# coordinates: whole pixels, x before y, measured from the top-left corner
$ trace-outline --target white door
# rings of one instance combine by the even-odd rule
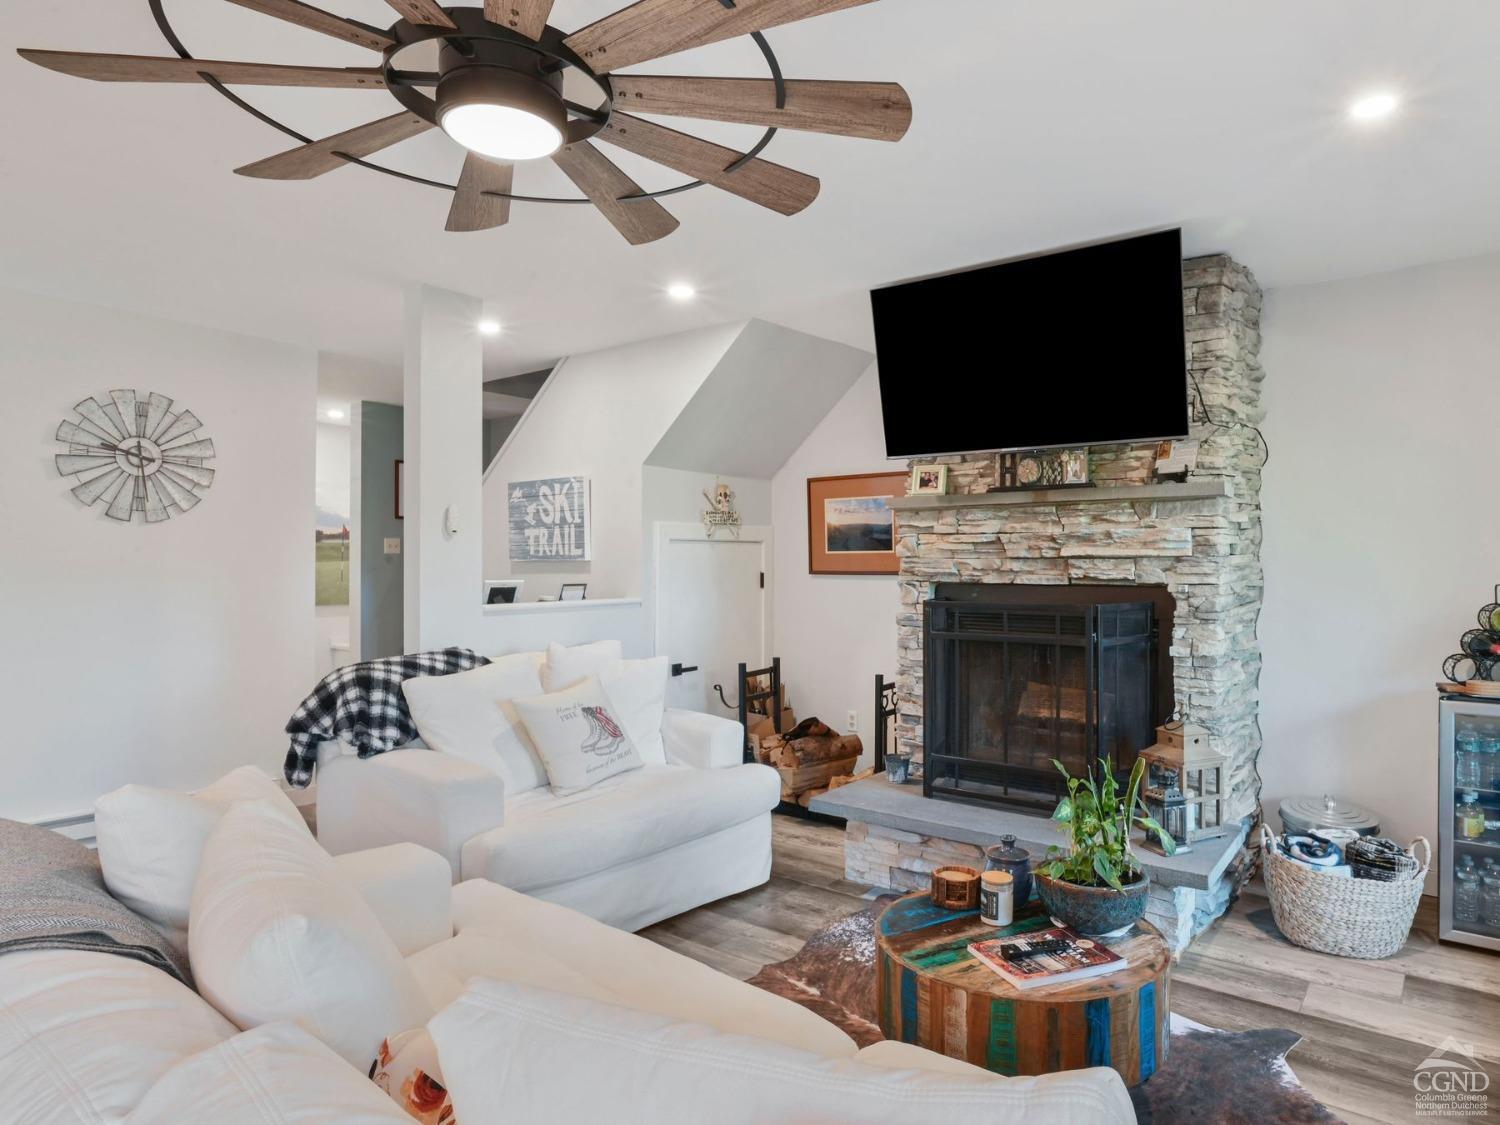
[[[753,669],[770,664],[770,599],[771,533],[768,527],[743,527],[737,540],[722,530],[709,540],[699,524],[656,524],[656,652],[682,668],[669,681],[668,706],[730,716],[737,712],[723,705],[712,685],[719,684],[731,705],[738,700],[737,665],[744,663]]]

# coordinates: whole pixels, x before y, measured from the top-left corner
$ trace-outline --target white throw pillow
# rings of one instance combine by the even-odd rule
[[[310,1125],[333,1122],[343,1125],[412,1125],[412,1121],[368,1079],[302,1029],[290,1023],[272,1023],[241,1034],[181,1061],[160,1079],[125,1119],[126,1125],[181,1125],[188,1121],[214,1125]]]
[[[541,676],[544,690],[549,693],[564,690],[575,685],[589,676],[597,676],[606,668],[623,658],[621,641],[607,640],[569,647],[554,641],[549,644]]]
[[[513,699],[538,695],[544,690],[540,676],[542,657],[537,653],[519,653],[493,659],[490,664],[452,675],[414,678],[403,683],[403,693],[414,722],[426,746],[491,770],[503,779],[508,797],[548,784],[546,771],[514,709]]]
[[[283,1019],[296,1022],[355,1066],[366,1069],[384,1037],[423,1024],[431,1012],[401,954],[368,905],[327,854],[308,834],[296,832],[264,801],[231,807],[208,840],[193,895],[189,933],[190,962],[199,993],[242,1030]]]
[[[620,660],[608,665],[599,674],[600,685],[620,716],[621,722],[645,764],[667,764],[662,729],[670,667],[667,657],[655,657],[638,660]]]
[[[591,676],[568,690],[515,701],[515,706],[543,760],[554,793],[566,795],[586,789],[611,776],[641,767],[643,762],[612,703],[608,700],[596,676]]]
[[[260,770],[249,766],[238,768],[194,794],[131,784],[100,797],[94,807],[97,847],[104,881],[112,895],[160,928],[179,950],[186,953],[190,901],[202,851],[210,834],[231,805],[239,801],[268,800],[286,821],[311,838],[302,816],[274,780]]]
[[[717,1125],[757,1125],[770,1121],[875,1125],[952,1125],[956,1122],[1026,1122],[1030,1125],[1123,1125],[1136,1121],[1127,1092],[1115,1071],[1096,1068],[1029,1079],[876,1067],[847,1058],[827,1058],[784,1044],[719,1031],[595,1000],[516,984],[479,979],[429,1023],[458,1120],[587,1122],[608,1120],[613,1125],[650,1125],[672,1121],[710,1121]]]

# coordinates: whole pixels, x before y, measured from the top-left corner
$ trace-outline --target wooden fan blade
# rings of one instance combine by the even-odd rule
[[[297,0],[229,0],[231,2],[263,14],[361,46],[381,52],[395,41],[384,32],[338,16]]]
[[[771,79],[641,76],[625,75],[612,78],[616,106],[635,112],[694,118],[823,133],[894,142],[902,138],[910,126],[913,106],[902,87],[892,83],[786,80],[784,108],[776,108],[776,84]]]
[[[455,29],[456,25],[434,0],[386,0],[386,3],[412,24],[435,26]]]
[[[448,217],[445,229],[451,232],[483,230],[501,226],[508,222],[511,199],[485,194],[490,191],[510,193],[513,186],[514,166],[489,160],[470,152],[466,157]]]
[[[236,174],[258,178],[289,180],[312,179],[345,165],[346,157],[363,158],[430,129],[433,125],[415,114],[404,111],[393,115],[287,151],[236,169]]]
[[[554,5],[554,0],[485,0],[484,7],[486,20],[510,28],[534,40],[540,38]]]
[[[815,177],[757,158],[730,172],[724,170],[743,155],[733,150],[617,111],[599,134],[598,138],[785,215],[796,214],[812,203],[819,193],[820,183]]]
[[[64,74],[98,81],[121,82],[188,83],[200,81],[200,75],[205,73],[228,85],[256,85],[298,87],[357,87],[384,88],[384,77],[380,68],[343,68],[296,66],[163,57],[20,49],[17,54],[33,63]]]
[[[584,141],[563,147],[552,158],[554,162],[633,246],[663,238],[678,227],[680,222],[654,200],[621,201],[621,197],[640,193],[642,188],[588,142]]]
[[[719,0],[641,0],[634,4],[581,29],[565,40],[566,45],[584,58],[596,72],[607,72],[720,40],[871,2],[873,0],[738,0],[728,8]]]

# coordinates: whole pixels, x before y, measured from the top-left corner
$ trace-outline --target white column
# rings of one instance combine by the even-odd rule
[[[477,328],[483,306],[477,298],[424,286],[409,288],[405,300],[404,426],[404,641],[408,653],[470,643],[480,611],[482,582],[481,462],[482,458],[482,342]]]

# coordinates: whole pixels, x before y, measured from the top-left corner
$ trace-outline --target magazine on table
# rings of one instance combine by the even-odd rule
[[[1100,942],[1084,938],[1065,926],[1040,930],[1018,936],[992,939],[970,944],[967,949],[980,962],[1016,987],[1022,990],[1105,975],[1127,968],[1128,961]]]

